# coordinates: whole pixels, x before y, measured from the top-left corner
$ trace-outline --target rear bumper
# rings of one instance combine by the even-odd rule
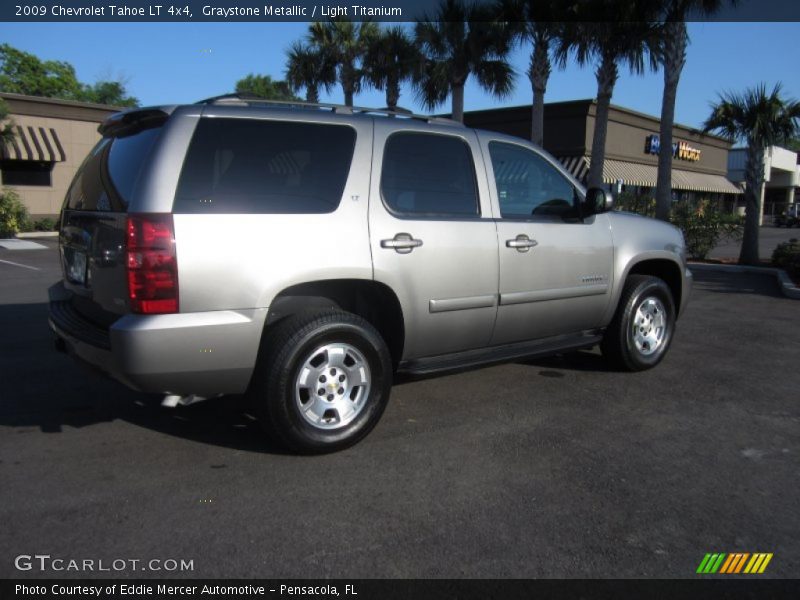
[[[107,374],[132,388],[143,392],[209,396],[221,394],[242,393],[247,389],[254,369],[267,309],[256,309],[158,315],[125,315],[105,331],[87,322],[69,306],[68,300],[51,293],[49,324],[56,336],[62,340],[68,352],[91,367]]]

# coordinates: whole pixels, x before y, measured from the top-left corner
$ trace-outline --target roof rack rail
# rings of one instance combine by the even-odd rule
[[[281,100],[274,100],[251,94],[241,93],[229,93],[201,100],[195,103],[199,105],[222,105],[226,104],[239,105],[249,105],[272,106],[280,108],[326,109],[335,114],[369,114],[420,120],[430,123],[463,126],[460,122],[444,117],[416,114],[407,109],[398,107],[394,111],[387,108],[374,108],[327,103],[315,103],[303,101]]]

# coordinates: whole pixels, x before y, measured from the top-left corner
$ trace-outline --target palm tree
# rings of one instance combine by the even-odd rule
[[[766,149],[770,146],[786,142],[800,133],[800,102],[781,97],[781,84],[776,84],[769,94],[764,83],[740,93],[729,92],[719,96],[719,101],[712,105],[712,113],[704,124],[704,131],[716,131],[734,140],[746,143],[745,184],[745,224],[739,263],[750,265],[759,263],[758,245],[761,189],[764,182],[764,159]]]
[[[319,95],[320,87],[328,92],[336,79],[335,66],[319,51],[300,41],[295,41],[286,52],[287,57],[286,80],[293,92],[302,88],[306,89],[306,102],[319,103]]]
[[[498,8],[502,19],[508,23],[516,40],[522,43],[531,43],[531,53],[528,74],[532,90],[531,127],[531,140],[539,146],[543,145],[544,98],[551,70],[551,50],[559,38],[561,29],[561,21],[569,20],[569,4],[567,0],[552,0],[546,3],[539,0],[500,0]]]
[[[361,90],[364,74],[361,63],[371,43],[379,34],[378,26],[374,23],[366,21],[360,23],[344,20],[331,20],[326,22],[315,22],[311,24],[309,31],[309,41],[323,56],[335,66],[344,95],[345,105],[353,106],[353,96]]]
[[[675,105],[679,81],[686,59],[686,51],[689,41],[686,20],[687,16],[708,16],[718,11],[727,2],[734,6],[738,0],[659,0],[652,3],[660,8],[660,16],[662,21],[661,58],[664,80],[660,126],[660,145],[656,191],[656,218],[668,221],[671,207],[671,177],[673,153],[672,145]]]
[[[444,102],[449,93],[452,97],[452,118],[463,123],[464,97],[464,88],[470,75],[474,75],[481,86],[497,97],[506,97],[513,88],[514,73],[506,60],[513,41],[512,30],[504,23],[493,20],[495,15],[486,5],[466,4],[461,0],[441,0],[437,11],[433,17],[426,15],[416,23],[415,31],[417,43],[425,57],[416,81],[419,98],[430,110]]]
[[[367,50],[363,63],[366,78],[376,89],[385,90],[387,108],[393,111],[397,109],[400,93],[400,86],[403,82],[411,79],[418,69],[420,62],[420,56],[417,48],[403,27],[395,26],[384,30],[374,39]]]
[[[601,186],[603,182],[603,170],[610,103],[614,88],[619,75],[619,65],[625,65],[635,74],[642,74],[648,65],[654,71],[658,66],[657,26],[647,20],[648,0],[637,0],[621,3],[616,0],[599,0],[584,3],[580,19],[564,25],[556,53],[559,64],[565,67],[568,55],[573,54],[579,65],[596,64],[595,74],[598,86],[596,111],[590,165],[587,181],[589,187]]]

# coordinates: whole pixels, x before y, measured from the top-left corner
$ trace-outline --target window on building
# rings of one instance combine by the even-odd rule
[[[45,162],[21,160],[5,160],[0,163],[0,169],[2,172],[2,184],[10,186],[43,186],[47,187],[52,185],[52,172],[54,163],[50,162]]]
[[[517,145],[497,142],[491,142],[489,146],[502,218],[524,218],[528,219],[543,216],[572,217],[576,215],[576,190],[570,181],[557,169],[541,156],[532,151]]]
[[[425,133],[403,132],[394,134],[389,138],[385,146],[382,170],[381,193],[388,208],[394,212],[407,215],[452,216],[470,217],[480,215],[474,165],[468,144],[460,137]]]

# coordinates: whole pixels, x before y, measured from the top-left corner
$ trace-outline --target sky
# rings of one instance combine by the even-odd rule
[[[277,79],[283,78],[286,47],[306,34],[309,23],[2,23],[0,41],[43,58],[71,62],[81,82],[92,83],[98,79],[123,78],[129,91],[144,105],[186,103],[233,91],[236,81],[249,73],[268,74]],[[782,83],[785,97],[800,98],[800,71],[798,67],[800,23],[689,23],[691,42],[677,97],[676,122],[698,128],[710,113],[709,105],[724,91],[737,91],[761,82]],[[663,75],[661,71],[636,77],[623,70],[611,102],[615,104],[656,116],[660,115]],[[473,80],[467,84],[464,109],[470,110],[531,104],[531,89],[526,73],[531,48],[524,46],[516,49],[509,59],[518,76],[513,94],[499,100],[480,90]],[[591,98],[597,96],[593,69],[570,64],[562,71],[554,69],[545,98],[546,102]],[[385,107],[383,92],[368,90],[356,96],[355,105]],[[426,112],[408,85],[402,91],[399,105],[417,112]],[[320,100],[341,103],[343,96],[338,87]],[[449,112],[449,101],[436,112]]]

